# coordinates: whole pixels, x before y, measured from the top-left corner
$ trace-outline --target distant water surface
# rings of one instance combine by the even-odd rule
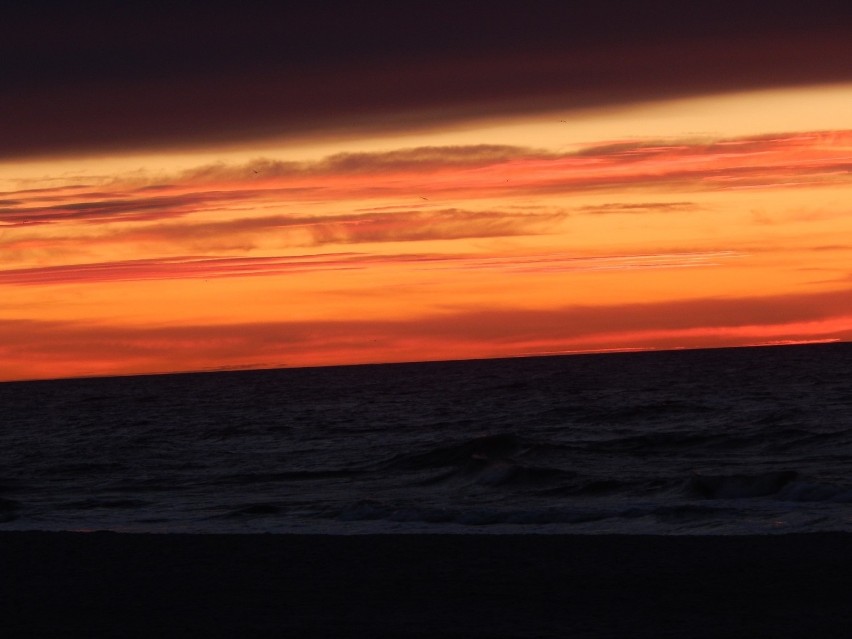
[[[213,373],[9,383],[0,386],[0,530],[110,530],[149,532],[287,532],[344,534],[365,532],[727,534],[852,530],[852,344],[819,345]]]

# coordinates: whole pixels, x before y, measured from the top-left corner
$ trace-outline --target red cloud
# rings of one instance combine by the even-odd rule
[[[479,270],[532,273],[701,267],[717,265],[724,260],[740,257],[738,253],[731,251],[700,252],[694,251],[614,255],[579,257],[566,254],[549,254],[497,256],[422,254],[375,255],[360,253],[332,253],[279,257],[239,257],[187,256],[155,258],[4,270],[0,271],[0,285],[39,285],[95,283],[114,281],[190,279],[278,275],[333,270],[351,270],[398,263],[406,263],[434,269]]]
[[[426,147],[385,152],[336,155],[314,163],[287,163],[265,160],[237,166],[215,165],[186,171],[166,184],[135,186],[117,184],[102,187],[100,192],[60,189],[47,195],[28,191],[7,192],[8,202],[0,208],[0,226],[65,222],[150,222],[239,206],[247,209],[297,204],[310,207],[318,203],[379,198],[398,198],[400,207],[427,196],[440,207],[442,202],[474,199],[485,196],[648,188],[697,191],[754,188],[781,188],[844,184],[852,180],[852,130],[736,138],[711,141],[691,140],[648,142],[624,142],[592,146],[575,153],[557,154],[506,146]],[[688,209],[688,203],[619,204],[621,211]],[[448,216],[446,205],[422,215],[433,216],[439,226]],[[610,212],[604,208],[589,213]]]
[[[852,288],[822,293],[727,299],[709,299],[599,307],[569,307],[538,311],[500,309],[457,310],[446,314],[413,317],[405,320],[368,321],[355,319],[331,321],[274,322],[170,327],[140,327],[27,320],[0,321],[0,378],[11,379],[91,374],[122,374],[234,367],[294,366],[367,362],[507,356],[568,350],[700,347],[817,340],[852,340]]]

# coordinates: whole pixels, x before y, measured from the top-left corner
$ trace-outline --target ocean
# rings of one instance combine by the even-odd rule
[[[17,382],[0,383],[0,530],[102,530],[163,533],[526,533],[710,535],[852,531],[852,343],[635,353]]]

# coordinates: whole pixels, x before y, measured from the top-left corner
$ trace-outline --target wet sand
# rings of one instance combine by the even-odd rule
[[[731,537],[418,535],[347,536],[249,535],[148,535],[105,533],[0,532],[0,633],[4,637],[421,637],[425,638],[576,637],[672,638],[733,637],[849,637],[852,619],[852,534],[825,534]]]

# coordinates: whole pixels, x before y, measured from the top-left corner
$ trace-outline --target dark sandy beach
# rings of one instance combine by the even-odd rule
[[[0,533],[0,606],[3,637],[586,637],[848,637],[852,623],[852,534],[825,534],[737,537],[396,535],[370,536],[220,535],[143,535],[108,533]]]

